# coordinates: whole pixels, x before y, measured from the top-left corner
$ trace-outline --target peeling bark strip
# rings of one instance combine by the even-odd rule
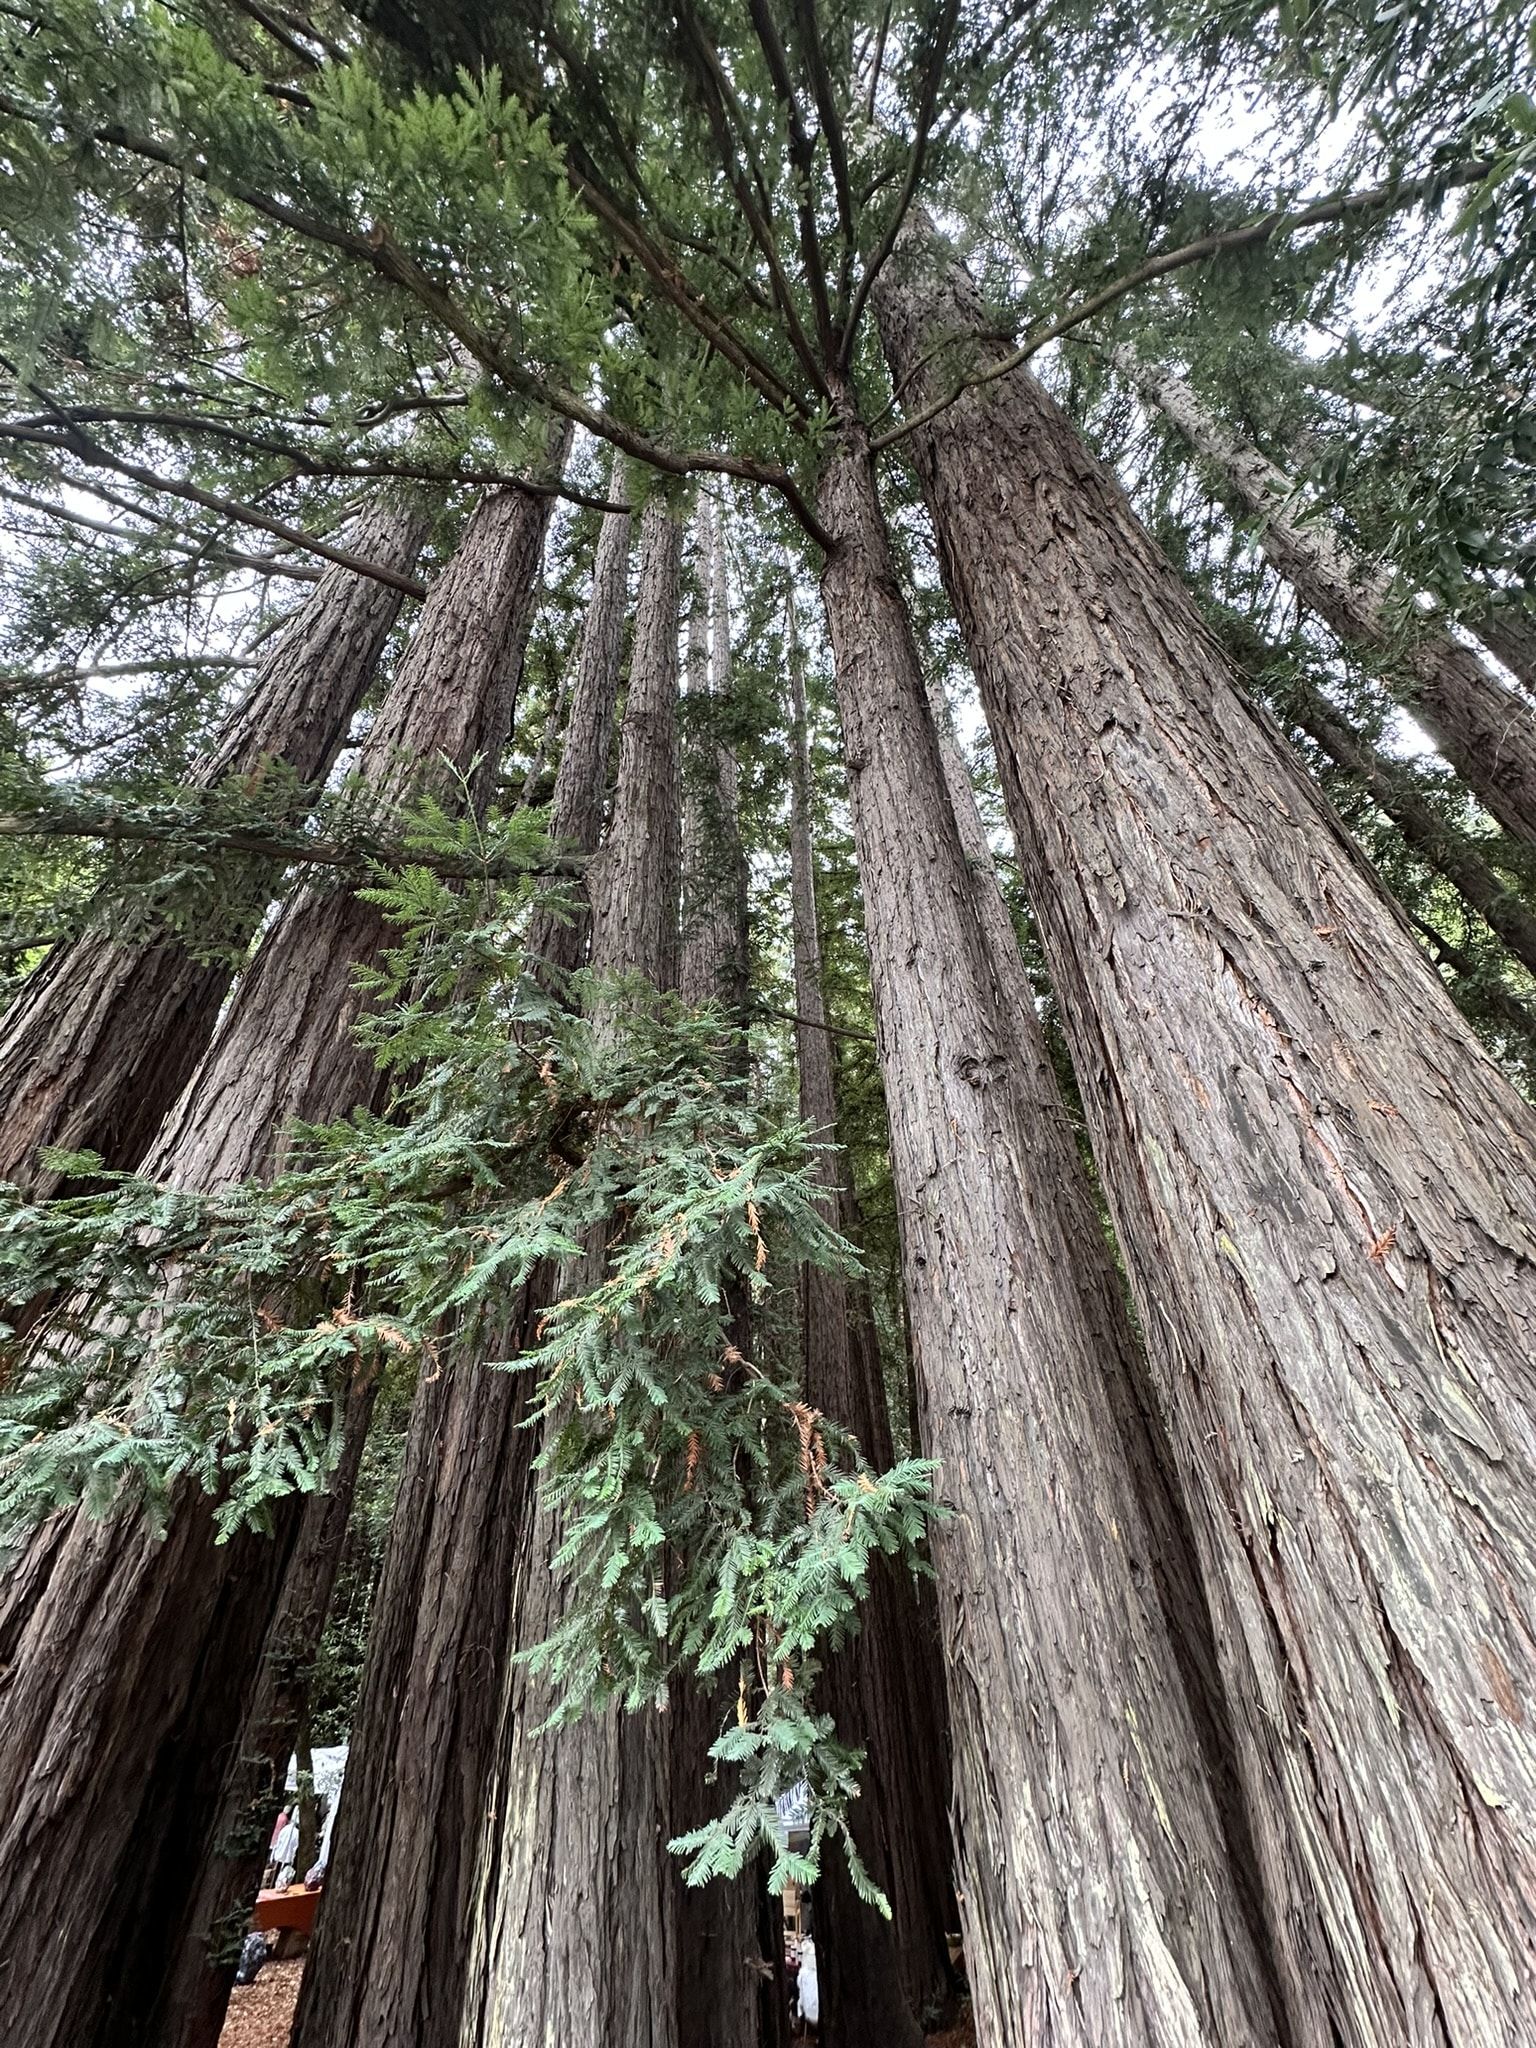
[[[476,1894],[470,1918],[474,1947],[464,2010],[461,2048],[567,2048],[587,2041],[608,2048],[679,2048],[673,1997],[678,1876],[667,1850],[668,1742],[654,1715],[609,1712],[579,1725],[538,1734],[551,1705],[547,1683],[520,1664],[505,1669],[495,1770],[484,1796]],[[598,971],[641,975],[662,990],[676,985],[679,877],[677,734],[677,640],[682,531],[663,500],[653,497],[642,516],[640,572],[629,689],[620,734],[619,775],[608,842],[590,871],[594,898],[592,965]],[[509,1646],[528,1647],[548,1636],[559,1615],[563,1580],[551,1563],[561,1537],[558,1523],[538,1511],[523,1537],[509,1613]]]
[[[0,1985],[0,2036],[10,2048],[70,2048],[96,2040],[127,2048],[176,2033],[178,2015],[157,2010],[202,1884],[201,1867],[221,1805],[222,1771],[240,1739],[303,1505],[295,1498],[278,1513],[279,1536],[214,1543],[209,1504],[200,1494],[181,1502],[164,1543],[149,1537],[137,1512],[59,1517],[35,1539],[51,1567],[0,1682],[0,1881],[33,1903],[14,1928]],[[327,1119],[368,1098],[377,1076],[348,1028],[358,1009],[351,964],[373,956],[385,935],[378,910],[347,895],[303,891],[280,914],[144,1170],[179,1186],[210,1189],[268,1168],[277,1134],[291,1118]],[[389,800],[401,800],[442,775],[440,752],[463,768],[504,745],[515,686],[503,659],[532,590],[548,501],[504,492],[472,515],[459,550],[429,594],[413,641],[362,753],[362,772]]]
[[[1259,542],[1277,571],[1343,640],[1389,656],[1388,685],[1399,675],[1409,685],[1401,698],[1488,812],[1523,843],[1536,844],[1536,706],[1503,682],[1477,654],[1439,623],[1426,621],[1415,630],[1400,617],[1405,596],[1389,569],[1360,555],[1326,525],[1301,517],[1294,483],[1256,449],[1210,414],[1183,379],[1121,347],[1114,352],[1116,365],[1212,465],[1227,496],[1260,518]]]
[[[822,577],[849,768],[916,1365],[925,1405],[925,1437],[955,1515],[935,1540],[955,1754],[959,1879],[979,2037],[992,2042],[1131,2048],[1269,2048],[1276,2031],[1152,1575],[1149,1533],[1103,1386],[1110,1358],[1074,1276],[1075,1246],[1054,1149],[1041,1143],[1060,1102],[1033,1100],[1012,1020],[1004,1016],[880,513],[866,440],[845,419],[820,485],[819,514],[838,539]]]
[[[1536,1989],[1536,1577],[1536,1137],[1531,1114],[1481,1052],[1333,815],[1267,720],[1250,707],[1171,567],[1147,538],[1114,480],[1027,374],[967,395],[912,443],[994,736],[1010,817],[1166,1409],[1217,1620],[1226,1683],[1297,2041],[1371,2048],[1511,2048],[1528,2038]],[[892,369],[926,399],[922,354],[935,332],[983,331],[970,281],[919,247],[876,295]]]
[[[53,949],[21,988],[0,1029],[0,1178],[21,1180],[38,1199],[54,1191],[60,1177],[36,1169],[36,1153],[42,1145],[95,1150],[114,1168],[136,1168],[207,1045],[234,970],[224,963],[199,963],[176,943],[130,946],[99,927]],[[331,568],[264,661],[245,696],[189,777],[193,787],[210,788],[231,775],[256,772],[267,759],[285,762],[305,783],[321,780],[336,758],[399,610],[401,592],[342,568]],[[386,496],[349,529],[348,541],[369,558],[407,572],[418,554],[428,524],[422,501]],[[253,934],[265,905],[257,900],[248,919]]]

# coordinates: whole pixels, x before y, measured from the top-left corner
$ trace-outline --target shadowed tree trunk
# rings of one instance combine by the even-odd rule
[[[496,1770],[486,1793],[472,1924],[475,1944],[462,2037],[464,2048],[563,2048],[580,2041],[611,2048],[677,2048],[674,1988],[677,1873],[665,1848],[668,1744],[654,1715],[608,1714],[538,1735],[552,1703],[546,1682],[516,1663],[506,1670]],[[676,982],[679,873],[677,726],[677,647],[681,530],[662,498],[652,498],[642,516],[640,569],[629,686],[621,730],[618,779],[608,840],[591,873],[593,908],[592,966],[600,971],[641,975],[662,990]],[[560,1537],[556,1523],[539,1511],[522,1542],[509,1614],[512,1643],[528,1647],[547,1636],[559,1615],[562,1583],[551,1562]]]
[[[174,2035],[181,2019],[161,2004],[199,1896],[225,1775],[259,1686],[262,1656],[303,1512],[297,1497],[278,1506],[276,1536],[245,1535],[215,1544],[210,1500],[188,1488],[176,1504],[167,1538],[156,1541],[132,1507],[95,1519],[78,1512],[59,1516],[34,1539],[48,1567],[21,1573],[35,1604],[17,1627],[0,1682],[0,1880],[25,1892],[38,1908],[8,1946],[11,1967],[0,1975],[0,2037],[16,2048],[66,2048],[87,2040],[136,2045],[155,2030]],[[304,890],[287,904],[260,948],[193,1082],[162,1131],[144,1171],[180,1187],[208,1190],[272,1167],[291,1119],[325,1120],[368,1098],[378,1084],[370,1056],[348,1029],[359,1007],[352,966],[375,956],[386,935],[379,910],[346,893]],[[451,804],[455,787],[441,756],[462,772],[505,744],[516,681],[505,670],[521,607],[529,601],[548,501],[510,492],[486,500],[471,518],[456,556],[429,593],[415,637],[362,752],[362,775],[390,803],[432,787]]]
[[[528,1407],[523,1377],[486,1369],[479,1349],[448,1344],[440,1372],[418,1385],[373,1626],[324,1902],[296,2016],[295,2048],[456,2048],[480,1913],[474,1866],[490,1800],[507,1659],[516,1644],[512,1607],[531,1510],[532,1435],[520,1426]],[[620,656],[629,547],[629,515],[605,516],[551,819],[552,837],[586,854],[597,845]],[[585,917],[563,923],[535,910],[529,951],[568,970],[581,964]],[[554,1297],[554,1273],[533,1275],[508,1320],[508,1357]]]
[[[309,1700],[312,1671],[327,1620],[374,1404],[376,1377],[371,1373],[353,1380],[343,1417],[341,1450],[326,1490],[305,1501],[277,1609],[263,1647],[255,1696],[223,1787],[219,1815],[212,1828],[187,1922],[191,1937],[182,1941],[163,1997],[164,2022],[149,2034],[156,2048],[215,2048],[223,2025],[236,1964],[267,1855],[273,1818],[282,1803],[287,1763]],[[303,1877],[309,1866],[301,1854],[295,1869]]]
[[[1386,567],[1359,554],[1325,523],[1302,517],[1294,484],[1262,454],[1212,415],[1182,379],[1123,348],[1115,350],[1114,362],[1210,463],[1226,496],[1260,519],[1259,542],[1277,571],[1343,641],[1386,656],[1385,682],[1405,681],[1402,700],[1488,812],[1525,844],[1536,844],[1536,706],[1503,682],[1478,655],[1437,621],[1414,621],[1412,602]]]
[[[1536,1622],[1531,1601],[1536,1463],[1536,1157],[1531,1114],[1478,1047],[1373,876],[1273,726],[1249,704],[1171,567],[1147,538],[1118,486],[1035,382],[1021,371],[968,393],[910,440],[993,731],[1008,808],[1202,1553],[1280,1959],[1301,2039],[1362,2048],[1507,2048],[1525,2034],[1535,1990]],[[982,335],[981,313],[964,274],[917,249],[878,294],[885,347],[914,407],[947,389],[923,358],[936,333]]]
[[[980,2038],[989,2042],[1270,2045],[1276,2033],[1263,1966],[1253,1946],[1156,1587],[1151,1537],[1103,1384],[1120,1366],[1076,1278],[1072,1210],[1062,1202],[1067,1147],[1041,1138],[1064,1124],[1060,1100],[1019,1057],[1016,1020],[1005,1015],[950,802],[918,659],[889,552],[864,433],[844,414],[818,495],[819,516],[836,539],[822,577],[847,754],[924,1437],[955,1515],[934,1537],[955,1761],[957,1878]]]
[[[55,1190],[61,1178],[35,1165],[41,1145],[97,1151],[112,1168],[136,1168],[205,1049],[235,970],[227,961],[198,961],[178,942],[137,945],[116,939],[105,922],[52,949],[18,993],[0,1028],[0,1178],[21,1180],[39,1199]],[[206,790],[237,774],[259,779],[266,762],[281,761],[304,783],[322,780],[340,749],[401,605],[401,591],[339,567],[331,567],[262,663],[250,688],[188,778]],[[419,500],[385,497],[351,526],[346,537],[348,549],[401,573],[410,570],[425,535],[426,510]],[[255,933],[278,871],[260,868],[253,877],[245,930]]]
[[[839,1850],[828,1851],[813,1894],[822,2034],[827,2048],[854,2048],[866,2040],[891,2048],[921,2048],[924,2023],[936,2023],[953,2002],[955,1988],[946,1935],[951,1922],[950,1845],[947,1809],[950,1762],[936,1606],[930,1591],[888,1567],[877,1567],[857,1638],[827,1663],[825,1701],[840,1729],[867,1751],[861,1794],[849,1818],[858,1851],[892,1906],[889,1922],[856,1895]],[[853,1197],[837,1136],[837,1104],[831,1039],[826,1029],[815,893],[803,665],[791,592],[788,617],[793,720],[791,734],[791,906],[800,1114],[817,1135],[824,1214],[846,1235],[857,1239]],[[880,1351],[866,1288],[838,1271],[808,1266],[802,1272],[801,1320],[807,1401],[853,1431],[875,1468],[890,1464],[894,1451]]]

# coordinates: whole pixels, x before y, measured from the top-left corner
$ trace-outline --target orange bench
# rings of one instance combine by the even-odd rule
[[[284,1889],[263,1889],[258,1893],[251,1924],[256,1931],[288,1930],[308,1936],[312,1931],[321,1891],[296,1884]]]

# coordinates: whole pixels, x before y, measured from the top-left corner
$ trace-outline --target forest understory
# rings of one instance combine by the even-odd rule
[[[341,0],[5,0],[0,6],[0,1897],[3,2048],[1466,2048],[1536,2042],[1536,34],[1514,0]]]

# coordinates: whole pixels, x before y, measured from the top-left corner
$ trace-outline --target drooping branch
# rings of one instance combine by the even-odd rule
[[[242,854],[283,864],[323,866],[358,874],[384,869],[419,867],[449,879],[510,879],[523,875],[550,877],[580,875],[586,863],[580,856],[553,854],[536,862],[491,855],[485,858],[420,849],[398,842],[362,836],[348,841],[325,840],[298,833],[220,826],[200,829],[189,819],[188,824],[199,855]],[[186,845],[188,839],[166,822],[109,812],[88,812],[75,819],[62,813],[0,814],[0,838],[46,839],[83,837],[109,844]]]
[[[1407,207],[1444,190],[1476,183],[1488,176],[1493,166],[1486,160],[1476,159],[1410,180],[1398,180],[1361,191],[1336,196],[1293,211],[1277,209],[1239,227],[1210,234],[1179,247],[1156,254],[1035,330],[1019,347],[1003,357],[957,379],[951,388],[923,409],[870,441],[873,453],[892,446],[940,416],[968,390],[992,382],[1021,367],[1049,343],[1092,318],[1142,286],[1189,265],[1315,226],[1336,224],[1375,213]]]
[[[581,491],[558,480],[535,479],[499,469],[392,459],[354,461],[318,454],[288,440],[255,433],[224,420],[169,409],[52,405],[49,415],[0,422],[0,438],[32,438],[62,419],[78,425],[105,423],[149,427],[177,433],[202,434],[252,451],[282,458],[300,474],[316,478],[349,478],[388,479],[490,489],[516,488],[531,495],[555,498],[601,512],[623,509],[606,498]]]

